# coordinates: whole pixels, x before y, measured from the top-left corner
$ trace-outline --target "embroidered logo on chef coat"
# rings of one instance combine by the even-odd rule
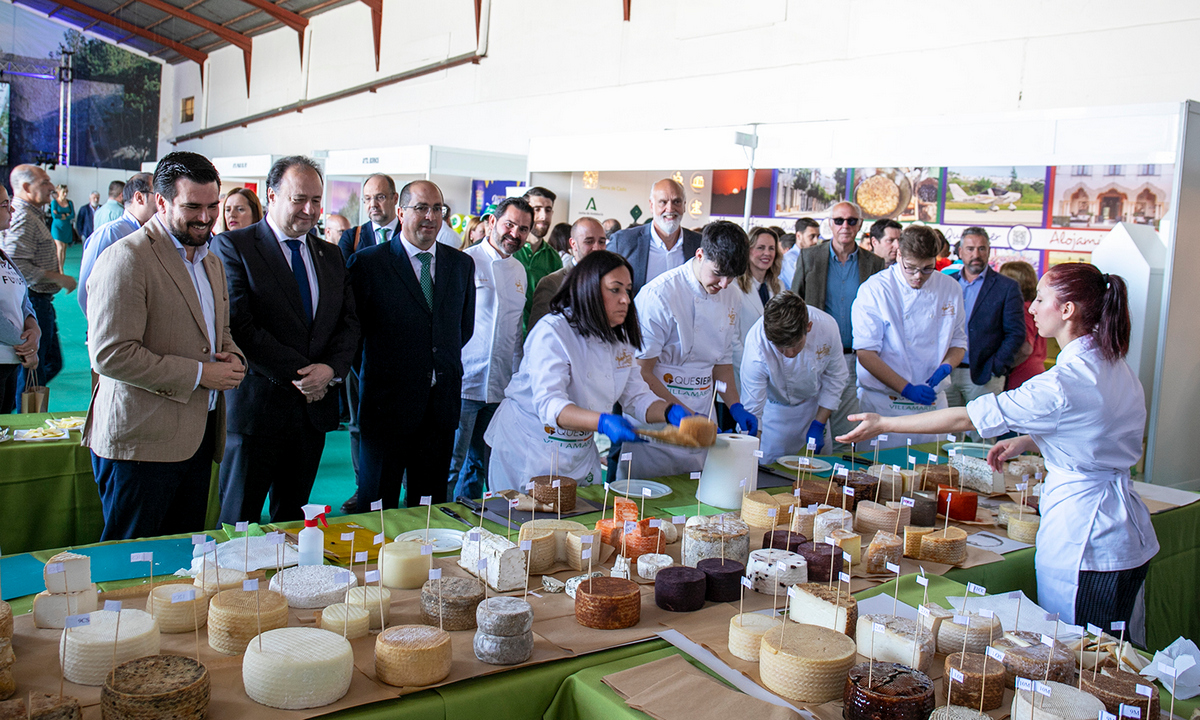
[[[823,359],[831,354],[831,346],[828,344],[823,345],[815,351],[816,357],[819,360]]]
[[[736,311],[731,307],[728,314],[730,327],[736,323],[737,315]]]
[[[621,351],[616,357],[617,368],[619,369],[631,367],[633,362],[633,357],[627,348]]]
[[[951,301],[947,301],[947,303],[941,307],[941,312],[942,316],[952,316],[956,315],[956,309],[955,304]]]
[[[519,279],[515,281],[515,285],[519,293],[524,294],[525,292],[522,281]]]

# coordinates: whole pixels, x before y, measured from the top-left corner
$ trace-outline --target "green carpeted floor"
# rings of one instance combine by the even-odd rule
[[[64,368],[50,384],[50,410],[54,412],[84,412],[89,405],[91,384],[86,344],[86,320],[75,294],[58,293],[54,299],[64,360]],[[312,502],[331,506],[334,514],[341,515],[340,506],[354,491],[355,485],[350,453],[348,431],[336,431],[328,434],[323,456],[311,497]],[[66,273],[78,279],[83,247],[76,245],[68,249],[66,260]]]

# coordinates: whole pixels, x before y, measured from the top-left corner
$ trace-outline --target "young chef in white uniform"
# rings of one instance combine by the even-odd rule
[[[810,439],[814,441],[817,453],[821,452],[826,442],[826,423],[838,404],[849,375],[842,353],[839,329],[833,317],[814,307],[807,306],[799,295],[786,291],[768,301],[763,316],[751,328],[746,338],[740,374],[742,395],[747,410],[761,419],[761,447],[764,463],[774,462],[782,455],[803,453]]]
[[[624,258],[609,251],[594,251],[578,262],[551,303],[551,310],[531,330],[525,342],[522,368],[513,378],[484,438],[492,448],[488,482],[493,490],[520,489],[533,477],[554,472],[584,485],[601,480],[600,456],[592,435],[599,430],[615,442],[642,443],[627,418],[603,412],[617,401],[640,422],[678,422],[689,414],[681,405],[672,405],[656,396],[644,382],[634,357],[642,341],[632,297],[632,268]]]
[[[694,413],[709,414],[717,382],[724,383],[725,390],[720,395],[740,429],[757,435],[758,421],[740,402],[732,364],[738,337],[737,314],[741,292],[728,286],[746,271],[748,260],[748,238],[739,225],[726,221],[716,221],[705,226],[697,254],[685,264],[656,277],[639,291],[636,300],[643,345],[637,356],[643,378],[661,399],[682,404]],[[657,445],[638,445],[631,450],[634,478],[650,478],[701,470],[708,449]],[[617,477],[626,478],[629,465],[621,462]]]
[[[945,392],[938,387],[962,360],[967,342],[962,292],[957,282],[935,270],[939,241],[933,231],[925,226],[909,226],[900,235],[899,260],[890,267],[872,276],[861,286],[852,308],[853,335],[858,364],[857,383],[861,410],[887,416],[912,415],[947,406]],[[888,441],[880,443],[880,448],[904,446],[909,438],[913,444],[934,441],[933,436],[890,433]]]
[[[858,414],[850,419],[863,421],[847,438],[860,441],[881,433],[902,432],[938,433],[977,430],[986,439],[1010,432],[1025,433],[1017,438],[999,441],[988,454],[988,463],[999,472],[1004,461],[1028,451],[1041,451],[1048,469],[1038,507],[1042,517],[1037,537],[1035,558],[1039,604],[1068,624],[1092,623],[1107,629],[1113,621],[1128,621],[1149,564],[1159,547],[1146,505],[1132,488],[1129,470],[1140,458],[1146,417],[1143,387],[1124,358],[1129,346],[1130,325],[1125,284],[1120,276],[1104,274],[1090,264],[1072,263],[1052,267],[1039,283],[1037,297],[1030,308],[1041,337],[1055,337],[1062,349],[1053,368],[998,396],[984,395],[965,406],[901,419]]]

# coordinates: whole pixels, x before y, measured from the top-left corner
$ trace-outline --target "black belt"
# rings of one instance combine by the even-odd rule
[[[851,354],[855,354],[856,350],[852,349],[843,348],[843,353],[844,355]]]
[[[969,369],[970,365],[966,362],[962,362],[956,367],[958,368],[965,369]]]

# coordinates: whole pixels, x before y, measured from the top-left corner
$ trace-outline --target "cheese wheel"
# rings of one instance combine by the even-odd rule
[[[1071,682],[1075,677],[1075,656],[1065,644],[1055,641],[1053,648],[1042,643],[1040,634],[1027,631],[1011,631],[1003,633],[1001,637],[993,639],[992,646],[1004,653],[1003,663],[1006,669],[1005,683],[1008,688],[1015,688],[1015,677],[1023,677],[1039,679],[1043,678],[1058,682]],[[1048,675],[1046,663],[1049,659]]]
[[[795,586],[795,596],[789,596],[788,617],[797,622],[809,623],[826,628],[831,628],[851,638],[855,637],[858,617],[857,602],[854,597],[847,592],[819,583],[810,582]]]
[[[827,539],[835,542],[837,547],[843,551],[851,555],[851,565],[856,565],[860,562],[862,554],[861,535],[852,531],[836,528],[827,535]]]
[[[476,627],[476,610],[478,605],[485,597],[484,585],[474,578],[444,577],[436,580],[429,580],[422,586],[421,594],[422,622],[432,626],[437,626],[446,631],[468,630]]]
[[[91,586],[92,582],[90,571],[90,557],[69,551],[65,551],[56,554],[49,559],[43,569],[43,575],[46,591],[50,593],[60,594],[70,592],[76,592]],[[49,572],[54,568],[57,572]]]
[[[801,507],[797,506],[793,511],[790,529],[793,535],[799,535],[808,538],[812,538],[814,530],[814,523],[818,513],[815,509],[811,510],[805,507]]]
[[[869,661],[852,667],[845,681],[843,693],[843,719],[848,720],[925,720],[935,707],[935,694],[933,682],[925,673],[897,663]]]
[[[1029,512],[1025,512],[1018,515],[1010,515],[1008,519],[1007,534],[1011,539],[1028,544],[1036,544],[1036,537],[1040,524],[1040,517]]]
[[[854,530],[864,535],[879,531],[884,531],[895,534],[898,524],[901,528],[911,523],[911,509],[900,505],[895,506],[880,504],[868,500],[864,500],[859,503],[855,513]]]
[[[837,529],[852,531],[853,527],[853,516],[849,511],[838,508],[834,508],[817,516],[814,521],[813,533],[812,538],[815,543],[824,543],[832,530]]]
[[[35,627],[54,629],[64,628],[66,616],[84,614],[95,611],[99,607],[97,591],[94,584],[69,593],[53,594],[43,590],[35,596],[33,606]]]
[[[640,556],[637,560],[637,572],[639,577],[651,581],[655,580],[658,572],[673,565],[673,558],[669,555],[664,554],[648,553]]]
[[[948,516],[951,520],[974,522],[977,516],[978,494],[972,491],[960,489],[956,486],[940,485],[938,489],[938,513],[944,516]]]
[[[368,635],[371,616],[367,609],[357,604],[347,603],[335,603],[321,610],[320,615],[320,628],[329,631],[349,639],[354,639]]]
[[[764,594],[786,596],[789,586],[808,582],[807,564],[803,556],[783,550],[760,549],[751,552],[746,569],[746,577],[750,579],[754,591]]]
[[[11,639],[0,639],[0,670],[7,670],[15,663],[15,654],[12,648],[12,643]]]
[[[788,530],[769,530],[763,535],[762,548],[784,550],[794,553],[799,546],[808,540],[807,536]]]
[[[842,480],[843,485],[854,489],[855,495],[847,500],[847,509],[851,511],[855,510],[860,502],[874,499],[876,495],[876,490],[879,484],[879,478],[864,471],[852,470]]]
[[[571,532],[588,530],[585,525],[571,520],[560,520],[552,518],[539,518],[522,524],[522,532],[535,530],[550,530],[553,534],[555,542],[554,561],[560,563],[565,563],[569,562],[568,536]],[[519,539],[525,539],[525,536],[519,535]]]
[[[1035,693],[1025,690],[1017,690],[1013,696],[1010,713],[1011,718],[1033,718],[1033,720],[1094,720],[1105,707],[1099,699],[1070,685],[1048,680],[1051,693],[1049,697],[1040,695],[1034,700]]]
[[[912,490],[919,479],[919,474],[913,470],[903,469],[896,470],[890,465],[877,464],[869,467],[867,472],[879,479],[878,500],[898,501],[901,495]]]
[[[914,506],[910,508],[912,525],[923,527],[931,527],[936,525],[938,507],[937,492],[914,492],[911,496],[914,502]]]
[[[942,618],[936,633],[938,653],[948,654],[965,650],[969,653],[983,654],[990,643],[1004,634],[999,618],[993,617],[987,618],[973,612],[951,614],[951,616]],[[969,620],[969,624],[959,624],[954,618],[964,617]]]
[[[685,529],[682,556],[684,566],[695,567],[700,560],[708,558],[729,558],[745,564],[749,556],[749,527],[732,512],[719,515],[709,516],[695,516],[688,519]]]
[[[640,519],[639,509],[637,503],[629,498],[618,495],[614,497],[614,510],[613,519],[618,523],[622,523],[626,521],[636,521]]]
[[[921,541],[920,559],[944,564],[957,565],[965,561],[967,556],[967,533],[959,528],[951,526],[947,528],[923,535]]]
[[[212,598],[209,604],[207,633],[210,647],[221,653],[231,655],[241,654],[250,640],[262,631],[286,627],[288,623],[288,607],[286,599],[277,592],[261,589],[257,591],[227,590]]]
[[[552,529],[534,526],[528,527],[522,526],[518,539],[521,543],[528,541],[531,548],[526,552],[528,565],[528,573],[533,574],[543,574],[554,566],[556,561],[556,543],[555,534]],[[471,543],[464,543],[464,548]]]
[[[816,543],[811,541],[801,545],[798,549],[798,553],[805,558],[809,582],[828,582],[843,571],[844,559],[841,550],[824,543]]]
[[[593,549],[594,560],[599,558],[598,546],[603,542],[598,531],[585,529],[568,531],[566,535],[567,563],[572,569],[578,572],[586,570],[588,561],[582,557],[584,549]],[[589,535],[593,537],[593,541],[590,545],[583,542],[582,538]]]
[[[7,602],[0,600],[0,639],[11,639],[13,635],[13,616],[11,606]]]
[[[172,602],[172,596],[189,588],[185,585],[175,584],[167,584],[153,587],[147,598],[146,611],[153,615],[158,621],[160,632],[170,634],[192,632],[196,629],[205,627],[207,623],[209,604],[209,598],[200,590],[195,590],[195,599],[188,601]]]
[[[607,577],[598,577],[579,584],[576,590],[575,603],[575,618],[580,625],[601,630],[621,629],[636,626],[640,619],[640,609],[641,599],[640,590],[636,584],[626,579]]]
[[[937,528],[933,527],[905,526],[904,531],[904,556],[920,560],[921,538],[925,535],[935,532]]]
[[[936,641],[933,633],[909,619],[892,615],[871,614],[858,617],[856,637],[859,654],[878,662],[897,663],[911,667],[927,673],[932,663],[936,650]],[[876,624],[883,625],[883,632],[873,632]]]
[[[532,654],[534,643],[534,636],[532,631],[513,636],[496,636],[478,630],[473,639],[473,647],[476,657],[482,662],[494,665],[515,665],[527,661]]]
[[[662,569],[655,578],[655,602],[658,607],[673,612],[691,612],[701,609],[705,604],[706,576],[704,572],[696,568],[680,566],[675,566]]]
[[[919,477],[917,490],[929,490],[936,491],[939,485],[950,485],[957,488],[959,481],[959,473],[957,469],[947,464],[918,464],[913,467]]]
[[[1023,514],[1027,513],[1032,515],[1032,510],[1028,509],[1022,514],[1022,507],[1018,503],[1010,502],[1004,502],[999,505],[996,511],[996,524],[1001,527],[1007,527],[1008,523],[1008,518],[1013,515]]]
[[[420,625],[399,625],[386,629],[377,636],[375,647],[375,675],[381,682],[398,687],[415,687],[432,685],[445,679],[450,673],[452,662],[451,637],[448,633],[435,627]]]
[[[1004,472],[994,472],[984,459],[962,454],[957,454],[950,459],[950,465],[959,471],[961,487],[986,495],[1003,494],[1005,490]]]
[[[153,616],[141,610],[128,609],[119,611],[121,621],[118,635],[116,626],[117,612],[101,610],[89,613],[90,624],[64,630],[60,639],[59,653],[65,678],[79,685],[100,686],[113,666],[114,660],[118,664],[143,656],[158,654],[160,646],[159,628]]]
[[[634,561],[642,555],[650,553],[659,553],[668,545],[660,530],[650,527],[651,519],[644,519],[635,523],[632,532],[625,533],[623,527],[614,529],[614,544],[622,555]]]
[[[759,662],[762,636],[770,630],[779,626],[783,622],[781,619],[758,613],[741,613],[730,619],[728,645],[730,651],[735,657],[752,662]]]
[[[983,654],[958,652],[947,655],[944,664],[943,684],[944,692],[948,694],[951,704],[977,708],[981,706],[984,711],[998,708],[1002,705],[1005,691],[1005,668],[1003,664]],[[962,681],[951,681],[951,669],[959,671],[964,676]]]
[[[348,593],[348,604],[363,606],[368,612],[369,618],[369,629],[373,631],[382,629],[386,623],[384,621],[390,621],[391,609],[391,590],[385,587],[381,588],[375,585],[351,588]]]
[[[990,720],[990,716],[985,713],[981,713],[976,709],[952,705],[940,705],[930,715],[929,720]]]
[[[349,689],[354,671],[351,644],[340,635],[320,628],[286,627],[266,631],[247,646],[242,665],[242,677],[246,693],[252,700],[266,706],[284,709],[300,709],[326,706],[342,698]]]
[[[382,580],[384,585],[390,588],[413,589],[419,588],[427,579],[428,559],[421,554],[422,543],[413,541],[396,541],[386,544],[381,550],[381,559],[379,563],[382,569]]]
[[[807,507],[813,505],[825,505],[831,502],[837,502],[843,486],[840,478],[832,477],[826,479],[815,479],[803,478],[798,482],[793,482],[793,491],[800,490],[799,500],[801,505]]]
[[[272,577],[269,584],[269,589],[284,596],[291,608],[322,608],[338,602],[343,602],[349,588],[357,586],[357,579],[353,572],[335,566],[325,565],[299,566],[286,568]]]
[[[493,636],[510,637],[523,635],[531,630],[533,621],[533,612],[530,604],[521,598],[511,597],[490,597],[478,605],[476,611],[476,624],[479,631]]]
[[[10,668],[0,669],[0,701],[6,700],[14,694],[16,689],[15,679]]]
[[[771,494],[763,490],[754,490],[743,496],[740,514],[741,519],[749,525],[762,528],[789,527],[791,518],[791,508],[801,500],[789,493]],[[774,517],[769,514],[771,510],[775,511]]]
[[[821,626],[804,624],[788,625],[770,629],[763,635],[760,646],[759,667],[761,680],[766,687],[786,699],[801,702],[821,703],[836,699],[841,696],[845,679],[855,660],[856,648],[854,641],[845,635]]]
[[[531,478],[534,484],[532,496],[537,502],[554,506],[554,512],[570,512],[574,510],[576,502],[577,482],[573,479],[556,475],[554,476],[539,476]],[[558,489],[552,486],[556,480],[559,484]],[[559,506],[561,498],[561,509]]]
[[[1092,673],[1085,670],[1081,679],[1081,689],[1100,700],[1108,711],[1120,718],[1120,706],[1124,704],[1139,707],[1143,718],[1154,720],[1160,718],[1161,711],[1158,692],[1152,692],[1149,700],[1136,692],[1136,685],[1151,685],[1148,679],[1136,674],[1110,667],[1106,667],[1093,677]],[[1147,712],[1147,701],[1149,701],[1149,712]]]
[[[741,587],[740,582],[745,570],[745,564],[734,560],[718,558],[707,558],[698,562],[696,567],[706,574],[706,600],[714,602],[731,602],[739,599]]]
[[[679,541],[680,537],[680,532],[678,527],[673,523],[664,519],[660,526],[660,529],[667,544],[672,544]]]
[[[503,536],[484,529],[479,529],[481,539],[475,542],[467,541],[460,552],[458,564],[471,575],[479,576],[479,559],[487,559],[487,565],[483,580],[492,588],[499,592],[507,592],[525,587],[526,580],[527,554],[520,550],[519,546]],[[544,557],[548,547],[552,550],[553,540],[543,540],[541,546]],[[422,572],[427,579],[427,569]],[[424,565],[428,569],[428,560]]]
[[[886,564],[891,563],[898,566],[902,560],[903,550],[903,543],[899,537],[887,531],[877,531],[864,554],[866,573],[880,573],[889,572]]]
[[[101,714],[107,720],[138,720],[151,717],[167,717],[180,720],[200,720],[206,716],[210,695],[210,677],[206,667],[192,658],[176,655],[152,655],[122,663],[106,676],[101,695]]]
[[[210,597],[214,595],[219,591],[242,588],[242,584],[248,577],[247,573],[235,569],[223,567],[217,568],[210,562],[206,562],[201,572],[195,576],[193,585]]]
[[[82,720],[82,711],[78,699],[70,696],[62,697],[55,695],[39,693],[34,693],[28,696],[31,700],[31,708],[26,708],[26,697],[19,697],[7,702],[0,702],[0,720],[25,720],[30,717],[34,720]]]

